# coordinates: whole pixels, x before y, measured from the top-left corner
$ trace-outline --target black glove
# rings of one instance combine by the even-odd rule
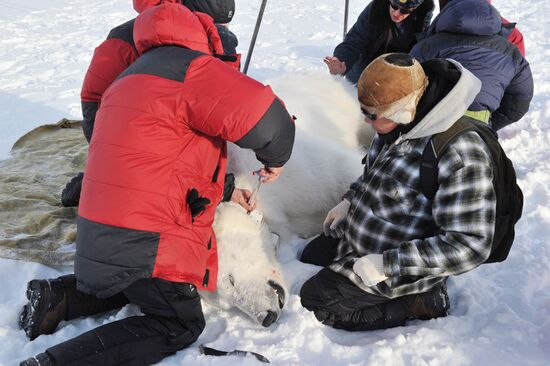
[[[80,173],[71,179],[67,184],[63,190],[61,194],[61,202],[64,207],[75,207],[79,205],[80,196],[83,178],[84,173]]]
[[[211,203],[211,202],[208,198],[200,197],[198,191],[193,187],[188,193],[186,198],[186,202],[190,209],[193,223],[194,218],[205,210],[205,206]]]

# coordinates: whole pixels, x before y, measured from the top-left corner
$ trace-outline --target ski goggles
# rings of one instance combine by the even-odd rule
[[[367,118],[372,121],[374,121],[378,119],[378,115],[375,113],[371,113],[368,111],[363,107],[361,107],[361,113]]]
[[[409,14],[413,12],[418,7],[409,7],[401,5],[398,1],[399,0],[390,0],[390,7],[394,10],[400,10],[398,11],[402,14]]]

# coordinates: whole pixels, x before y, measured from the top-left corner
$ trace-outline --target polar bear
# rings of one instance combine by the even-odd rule
[[[215,293],[200,293],[206,301],[225,309],[236,307],[265,327],[279,319],[288,291],[276,254],[276,246],[269,231],[279,235],[281,245],[286,245],[293,236],[310,237],[322,232],[322,223],[328,211],[339,202],[351,183],[357,179],[362,172],[361,160],[364,154],[363,146],[368,146],[375,132],[363,123],[356,100],[356,93],[343,78],[316,74],[280,80],[273,85],[277,93],[285,102],[290,112],[297,114],[295,143],[291,158],[285,166],[283,174],[274,183],[262,185],[258,195],[258,210],[263,218],[260,222],[254,215],[249,215],[240,207],[233,204],[221,204],[217,210],[214,227],[218,243],[219,262],[218,285]],[[251,151],[228,144],[228,171],[235,175],[237,187],[251,189],[257,188],[258,178],[250,174],[261,166]]]

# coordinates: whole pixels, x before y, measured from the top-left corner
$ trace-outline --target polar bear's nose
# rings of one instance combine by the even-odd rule
[[[268,311],[266,316],[263,321],[262,324],[264,327],[268,327],[272,324],[277,320],[277,315],[276,313],[272,311]]]

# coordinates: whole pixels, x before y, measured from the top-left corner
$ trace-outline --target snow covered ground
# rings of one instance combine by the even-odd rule
[[[550,31],[547,26],[550,13],[546,0],[494,0],[494,4],[507,19],[517,21],[525,37],[527,53],[535,79],[535,93],[530,112],[518,123],[500,132],[503,145],[515,164],[525,197],[524,217],[517,227],[517,237],[509,259],[501,264],[483,266],[474,271],[450,280],[451,313],[449,317],[382,331],[348,333],[323,326],[301,307],[297,293],[302,283],[318,269],[301,264],[287,251],[281,260],[292,292],[282,318],[269,329],[259,327],[238,311],[224,312],[205,305],[207,327],[198,342],[220,349],[241,349],[259,352],[279,365],[550,365],[550,234],[547,228],[550,220]],[[81,82],[95,46],[101,42],[111,28],[135,16],[129,0],[94,1],[84,0],[0,0],[0,158],[6,157],[13,142],[25,132],[38,125],[55,122],[64,117],[80,118],[79,94]],[[288,74],[326,71],[321,57],[329,54],[341,39],[344,1],[318,0],[270,0],[268,4],[249,72],[251,76],[267,83]],[[17,325],[17,315],[24,302],[24,286],[29,279],[54,277],[71,270],[50,268],[39,264],[0,259],[0,365],[12,365],[53,345],[100,325],[132,314],[137,310],[129,306],[118,312],[66,324],[54,334],[29,342]],[[255,358],[220,358],[202,356],[195,345],[163,361],[160,365],[257,365]],[[261,0],[238,0],[236,15],[231,27],[241,40],[240,51],[246,53]],[[350,26],[368,1],[351,0]]]

